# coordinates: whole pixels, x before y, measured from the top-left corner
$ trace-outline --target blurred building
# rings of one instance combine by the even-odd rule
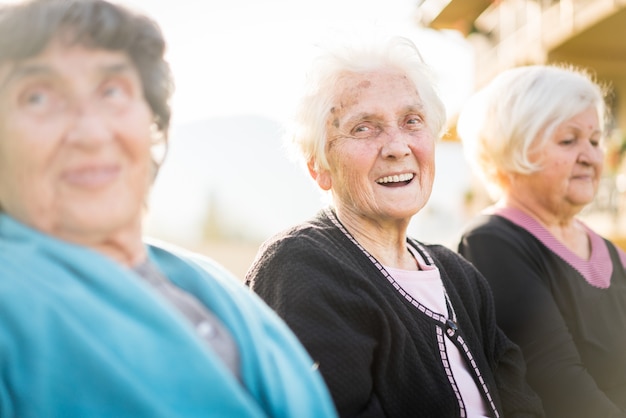
[[[553,63],[567,63],[586,68],[593,72],[599,80],[611,87],[612,93],[608,100],[611,110],[610,132],[607,142],[607,161],[604,178],[596,201],[585,213],[601,231],[621,244],[626,244],[626,204],[626,170],[624,159],[626,148],[626,0],[423,0],[418,2],[418,15],[422,26],[434,29],[453,29],[462,33],[473,47],[475,55],[475,88],[481,87],[502,70],[521,65]]]

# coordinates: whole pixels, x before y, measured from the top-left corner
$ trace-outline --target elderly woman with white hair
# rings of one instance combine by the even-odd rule
[[[332,204],[312,219],[279,234],[265,242],[247,276],[248,284],[289,324],[317,363],[342,417],[521,417],[542,416],[541,403],[526,383],[520,350],[496,326],[492,297],[486,281],[468,262],[446,247],[424,244],[406,236],[410,219],[427,203],[433,183],[435,143],[443,129],[446,114],[429,76],[429,71],[411,40],[393,37],[389,42],[347,47],[322,55],[310,75],[310,88],[303,98],[295,122],[293,139],[317,185],[332,196]]]
[[[577,216],[593,200],[597,191],[603,165],[603,138],[605,134],[605,89],[584,71],[570,67],[556,66],[528,66],[505,71],[471,99],[459,117],[458,130],[470,159],[487,183],[496,203],[473,221],[462,236],[458,251],[474,264],[489,281],[494,294],[498,323],[511,339],[521,346],[527,365],[529,382],[542,399],[548,417],[625,417],[626,411],[626,254],[587,226]]]

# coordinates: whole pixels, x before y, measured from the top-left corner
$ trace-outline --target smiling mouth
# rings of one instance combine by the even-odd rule
[[[64,179],[71,184],[82,187],[98,187],[108,183],[117,176],[119,169],[114,166],[105,166],[101,167],[93,167],[71,170],[64,174]]]
[[[395,186],[406,185],[410,183],[415,176],[413,173],[404,173],[402,174],[382,177],[376,180],[376,183],[381,185],[388,186]]]

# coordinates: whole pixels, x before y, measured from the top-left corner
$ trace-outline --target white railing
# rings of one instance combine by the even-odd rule
[[[483,42],[477,46],[477,74],[485,80],[477,80],[479,85],[499,71],[513,66],[532,63],[543,63],[546,59],[547,51],[572,35],[585,29],[605,16],[626,5],[626,0],[562,0],[555,2],[543,0],[504,0],[497,6],[488,8],[476,21],[476,26],[483,29],[489,40],[487,45]]]

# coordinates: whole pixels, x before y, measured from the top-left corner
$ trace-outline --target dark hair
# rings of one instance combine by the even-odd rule
[[[155,117],[154,121],[163,140],[167,141],[171,112],[169,101],[173,91],[173,82],[169,64],[164,60],[165,42],[159,26],[150,18],[104,0],[28,0],[20,3],[0,5],[0,64],[23,60],[41,53],[52,40],[58,39],[70,45],[79,44],[89,48],[94,48],[125,52],[130,58],[140,75],[144,96]]]

